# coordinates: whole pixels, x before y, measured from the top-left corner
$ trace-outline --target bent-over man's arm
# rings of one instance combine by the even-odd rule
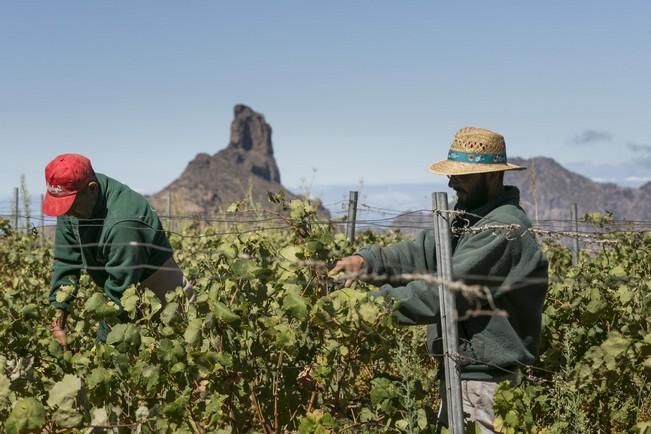
[[[77,286],[83,262],[80,245],[74,229],[73,225],[67,217],[60,217],[57,222],[55,237],[53,269],[48,300],[51,306],[55,308],[67,311],[77,292]],[[57,296],[61,287],[67,285],[72,285],[73,289],[63,300],[57,302]]]
[[[51,323],[51,330],[53,338],[67,350],[67,339],[65,329],[67,314],[70,304],[76,297],[80,273],[83,266],[83,259],[79,242],[75,229],[68,217],[58,217],[55,238],[53,270],[48,301],[57,311]],[[59,297],[62,286],[71,285],[71,291],[63,297]]]

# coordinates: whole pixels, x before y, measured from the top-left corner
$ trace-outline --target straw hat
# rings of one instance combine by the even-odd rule
[[[523,170],[527,168],[507,163],[505,140],[503,136],[494,132],[485,129],[470,127],[460,128],[455,136],[448,155],[448,159],[431,164],[429,170],[434,173],[442,175],[458,175],[515,170]]]

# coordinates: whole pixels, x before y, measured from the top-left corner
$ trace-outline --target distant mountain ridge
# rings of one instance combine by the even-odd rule
[[[271,136],[272,130],[263,115],[244,105],[239,104],[235,107],[228,146],[212,155],[200,153],[189,163],[183,173],[162,190],[148,198],[161,214],[166,214],[168,192],[171,192],[174,214],[196,215],[208,218],[215,213],[242,199],[249,199],[264,208],[273,208],[268,199],[268,192],[283,194],[289,199],[302,197],[285,188],[281,183],[280,171],[275,160]],[[551,158],[537,157],[532,159],[512,158],[511,163],[526,166],[528,170],[506,172],[504,183],[517,186],[521,193],[521,204],[532,220],[568,220],[571,204],[577,202],[579,214],[595,211],[611,211],[616,219],[637,220],[651,220],[651,181],[638,188],[622,187],[612,183],[599,183],[565,168]],[[432,184],[408,185],[368,186],[360,192],[360,204],[398,209],[403,211],[431,208],[430,192],[445,190],[445,178],[432,176]],[[332,212],[341,215],[345,210],[347,192],[337,192],[331,189],[328,197],[319,197],[324,202],[338,202],[339,208],[333,207]],[[409,214],[409,226],[417,225],[418,215]],[[422,221],[427,227],[431,222],[431,215],[423,213]],[[370,220],[375,216],[369,207],[359,215],[366,215]],[[319,204],[319,213],[323,219],[330,214]]]
[[[543,157],[537,157],[530,159],[513,158],[508,160],[514,164],[526,166],[528,170],[516,172],[506,172],[505,183],[517,186],[520,190],[522,207],[526,209],[532,220],[565,219],[569,218],[569,210],[572,203],[576,203],[580,214],[596,211],[611,211],[616,219],[637,220],[651,219],[651,181],[638,188],[622,187],[612,183],[599,183],[565,168],[551,158]]]

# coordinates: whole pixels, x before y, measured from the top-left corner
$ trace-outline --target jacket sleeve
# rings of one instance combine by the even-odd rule
[[[122,294],[126,288],[141,281],[144,272],[148,268],[154,230],[150,227],[140,222],[132,221],[119,222],[110,229],[104,247],[107,260],[105,267],[108,276],[104,284],[104,291],[107,296],[119,305]]]
[[[408,273],[420,273],[435,272],[436,268],[434,236],[432,230],[427,230],[420,233],[415,240],[407,240],[384,247],[375,245],[363,248],[356,253],[364,258],[366,265],[366,273],[374,275],[380,275],[384,277],[376,282],[384,282],[395,281],[394,278],[401,274]]]
[[[507,240],[506,235],[489,232],[479,232],[479,233],[467,235],[465,240],[459,244],[452,258],[452,264],[454,280],[465,279],[464,276],[486,276],[499,275],[511,265],[509,257],[509,242],[518,243],[518,240]],[[372,295],[380,295],[388,297],[398,302],[395,313],[396,317],[400,323],[409,325],[435,323],[438,319],[440,311],[438,291],[438,285],[426,282],[422,281],[413,281],[403,286],[392,286],[386,285]],[[456,296],[458,312],[461,316],[470,305],[462,295]]]
[[[59,218],[57,222],[55,236],[53,269],[48,300],[51,306],[59,309],[68,310],[70,304],[76,296],[77,292],[77,285],[83,264],[83,260],[78,240],[74,232],[74,228],[67,218]],[[72,292],[65,297],[63,301],[57,301],[57,296],[61,287],[65,285],[70,285],[73,287]]]

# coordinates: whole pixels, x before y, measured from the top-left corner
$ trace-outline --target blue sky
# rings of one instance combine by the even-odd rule
[[[424,183],[434,179],[426,170],[427,163],[444,157],[454,132],[461,126],[480,126],[504,133],[510,155],[528,157],[544,155],[599,179],[645,178],[651,173],[651,30],[649,1],[532,2],[514,1],[479,2],[387,1],[226,1],[64,1],[0,1],[0,147],[3,152],[0,197],[8,197],[23,172],[34,195],[43,191],[42,168],[56,153],[79,152],[89,156],[97,169],[143,192],[155,192],[179,175],[198,152],[214,153],[227,145],[233,106],[241,102],[264,114],[272,126],[275,152],[285,186],[295,187],[309,181],[318,184],[356,184]]]

